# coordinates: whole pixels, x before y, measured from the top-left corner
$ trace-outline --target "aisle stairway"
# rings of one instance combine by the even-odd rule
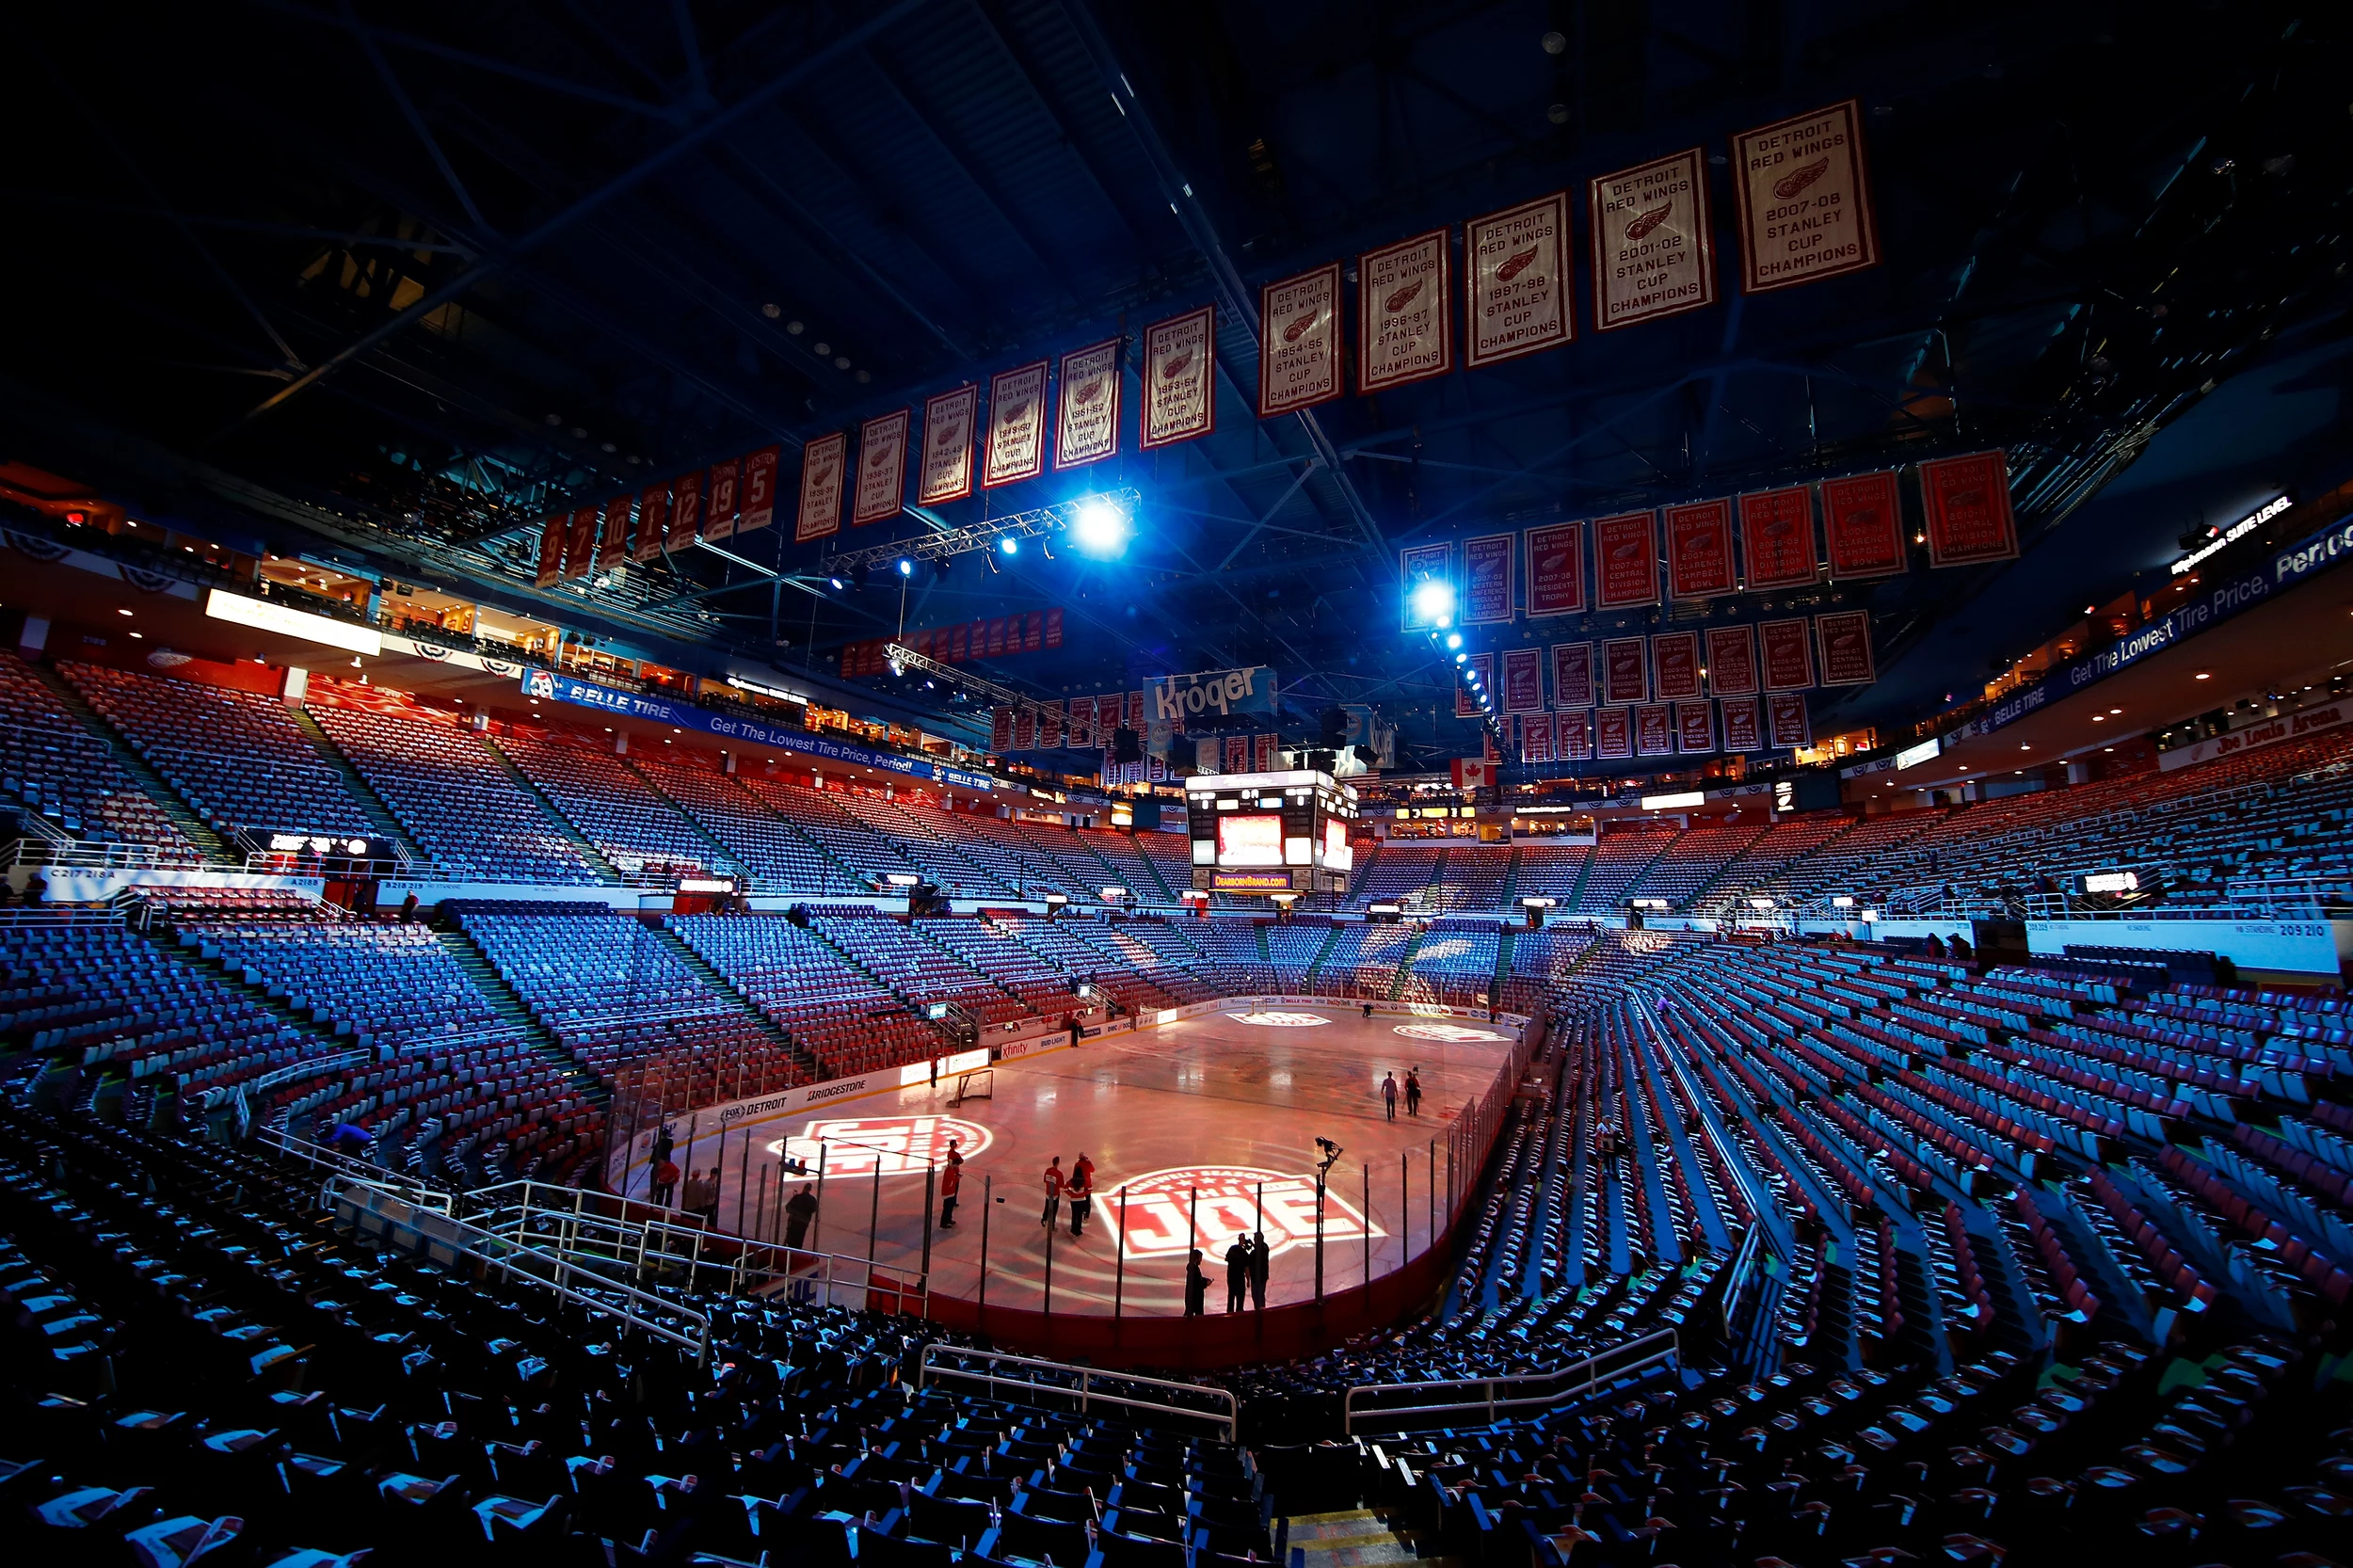
[[[512,1029],[540,1055],[566,1071],[579,1093],[600,1101],[607,1097],[604,1088],[586,1073],[499,972],[470,933],[456,929],[435,931],[435,938],[489,1004],[503,1026]]]
[[[712,995],[744,1016],[757,1028],[790,1052],[795,1064],[807,1078],[813,1080],[825,1076],[822,1064],[812,1053],[794,1042],[774,1019],[757,1006],[664,920],[648,925],[648,933],[664,945]]]
[[[44,662],[27,659],[23,666],[37,679],[68,709],[88,731],[109,746],[113,760],[129,776],[172,824],[212,862],[242,866],[244,857],[193,810],[159,773],[132,746],[128,739],[94,710],[79,692]]]
[[[706,849],[709,865],[720,873],[737,878],[739,888],[748,888],[753,880],[744,866],[688,807],[661,787],[652,774],[625,757],[619,759],[621,765],[643,784],[649,793],[670,807],[686,824]]]
[[[321,760],[336,772],[352,799],[359,804],[379,834],[393,842],[410,859],[427,863],[432,859],[409,838],[392,809],[303,706],[289,705],[287,712],[294,724],[306,734],[319,753]]]
[[[490,736],[482,736],[485,750],[520,791],[535,803],[547,825],[572,846],[605,883],[617,886],[625,881],[619,872],[507,755]]]
[[[1292,1568],[1358,1568],[1363,1565],[1415,1561],[1420,1558],[1414,1545],[1391,1528],[1371,1510],[1360,1509],[1291,1516],[1285,1521]]]

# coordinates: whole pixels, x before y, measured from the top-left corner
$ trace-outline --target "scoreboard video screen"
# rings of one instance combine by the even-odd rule
[[[1198,890],[1271,894],[1346,891],[1353,859],[1350,838],[1358,810],[1355,791],[1320,771],[1299,770],[1256,774],[1196,776],[1187,780],[1187,812],[1192,849],[1193,887]]]

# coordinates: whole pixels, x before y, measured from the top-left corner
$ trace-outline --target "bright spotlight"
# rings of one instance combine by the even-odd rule
[[[1000,548],[1006,556],[1017,555],[1019,543],[1016,538],[1009,536],[1001,539]]]
[[[1446,639],[1446,645],[1449,649],[1459,649],[1462,646],[1462,638],[1460,633],[1449,633]]]
[[[1464,652],[1456,652],[1454,662],[1459,665],[1466,664],[1467,658],[1467,654]]]
[[[1440,579],[1428,579],[1414,586],[1411,597],[1411,606],[1416,617],[1442,628],[1450,622],[1455,603],[1455,595],[1451,584]]]
[[[912,560],[905,558],[900,558],[896,564],[896,568],[900,575],[904,577],[911,577],[914,570]]]
[[[1131,535],[1131,522],[1126,512],[1112,501],[1097,498],[1081,503],[1076,510],[1071,524],[1071,536],[1078,548],[1088,554],[1103,557],[1114,556],[1124,552]]]
[[[837,591],[844,589],[844,584],[841,578],[835,576],[829,578],[830,584]]]

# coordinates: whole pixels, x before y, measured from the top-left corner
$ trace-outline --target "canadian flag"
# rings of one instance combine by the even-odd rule
[[[1478,758],[1463,758],[1452,760],[1452,779],[1455,787],[1467,789],[1485,788],[1492,783],[1491,767],[1488,760],[1484,756]]]

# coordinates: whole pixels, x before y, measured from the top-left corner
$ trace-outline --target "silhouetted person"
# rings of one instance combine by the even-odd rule
[[[1385,1077],[1381,1091],[1385,1104],[1386,1118],[1392,1122],[1396,1119],[1399,1096],[1399,1088],[1393,1071]]]
[[[1227,1313],[1241,1312],[1244,1306],[1251,1267],[1252,1249],[1247,1233],[1241,1233],[1225,1254],[1227,1283]]]
[[[1041,1225],[1050,1227],[1057,1222],[1066,1179],[1060,1166],[1059,1155],[1051,1158],[1043,1176],[1044,1205],[1041,1216]]]
[[[1261,1230],[1255,1235],[1249,1264],[1249,1280],[1254,1307],[1263,1311],[1270,1272],[1271,1249]]]
[[[1417,1117],[1422,1096],[1422,1085],[1417,1074],[1410,1067],[1404,1084],[1405,1102],[1408,1115]]]
[[[963,1159],[958,1151],[958,1141],[951,1138],[939,1182],[941,1204],[939,1224],[941,1228],[955,1228],[954,1212],[958,1202]]]
[[[1203,1269],[1203,1252],[1196,1247],[1190,1252],[1185,1285],[1185,1317],[1205,1315],[1209,1279]]]
[[[817,1211],[818,1204],[813,1194],[813,1184],[807,1183],[785,1204],[786,1224],[785,1243],[788,1249],[798,1249],[802,1247],[808,1229]]]

